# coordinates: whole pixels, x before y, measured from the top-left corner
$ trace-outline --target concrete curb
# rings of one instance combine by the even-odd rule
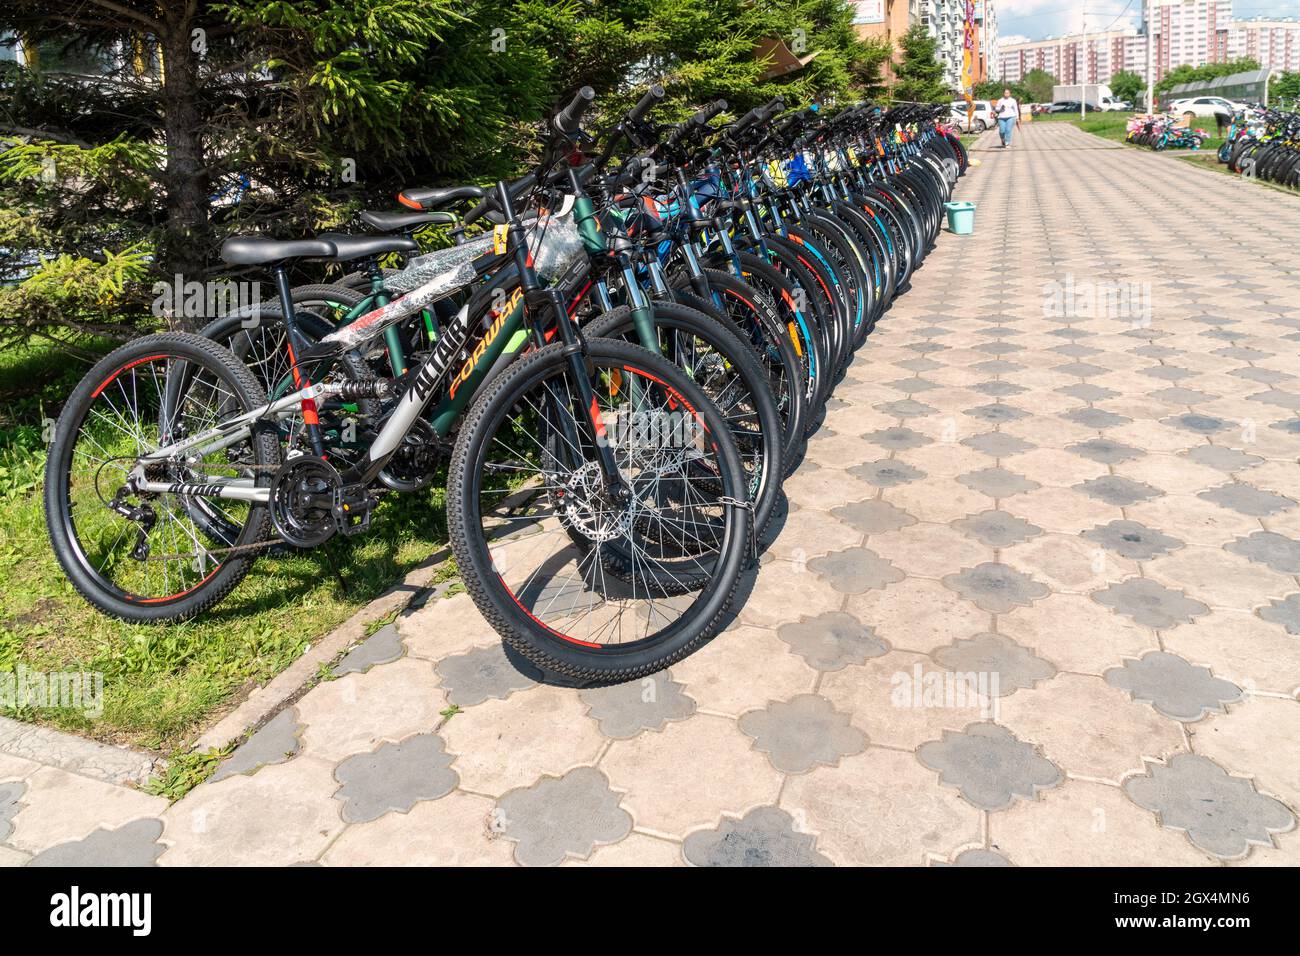
[[[0,717],[0,753],[49,766],[115,785],[142,784],[154,771],[157,759],[150,755],[125,748],[101,743],[49,728]]]
[[[190,748],[197,751],[223,748],[242,739],[244,735],[264,723],[299,696],[317,674],[322,664],[332,661],[351,645],[363,639],[368,625],[401,611],[428,587],[437,570],[450,556],[450,550],[445,548],[437,552],[378,597],[371,601],[331,632],[312,644],[308,651],[263,687],[256,689],[232,711],[202,733]]]

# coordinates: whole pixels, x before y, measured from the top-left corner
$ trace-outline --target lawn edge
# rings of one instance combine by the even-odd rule
[[[305,693],[319,676],[321,667],[337,658],[352,645],[366,639],[369,626],[399,613],[430,587],[439,570],[451,555],[450,549],[444,546],[322,638],[312,643],[309,650],[264,685],[254,690],[232,710],[202,732],[188,749],[194,752],[224,749],[239,742]]]

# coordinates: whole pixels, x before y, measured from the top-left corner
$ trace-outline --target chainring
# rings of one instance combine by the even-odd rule
[[[337,527],[332,506],[342,487],[342,479],[333,466],[319,458],[303,455],[288,460],[278,470],[272,480],[269,503],[273,524],[278,534],[289,544],[305,548],[319,546],[336,533]]]

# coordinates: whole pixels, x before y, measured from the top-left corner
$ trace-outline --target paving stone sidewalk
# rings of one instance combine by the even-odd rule
[[[1300,201],[1163,157],[1106,143],[1060,123],[1026,126],[1011,150],[984,148],[958,195],[979,203],[974,237],[945,236],[851,367],[788,490],[789,506],[736,623],[702,651],[652,680],[594,691],[540,684],[513,665],[465,595],[427,603],[374,636],[325,681],[261,730],[213,778],[176,804],[20,759],[0,757],[0,863],[696,865],[1300,865],[1300,294]]]

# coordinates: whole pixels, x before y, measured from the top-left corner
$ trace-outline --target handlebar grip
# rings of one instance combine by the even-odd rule
[[[595,97],[595,92],[591,86],[584,86],[577,93],[572,101],[559,113],[555,116],[552,122],[556,130],[570,137],[578,132],[582,116],[590,106]]]
[[[628,114],[627,119],[631,122],[640,122],[657,103],[665,97],[665,90],[660,84],[653,84]]]
[[[688,120],[688,124],[697,128],[705,126],[714,119],[717,115],[726,110],[728,105],[726,99],[720,99],[701,109]]]

